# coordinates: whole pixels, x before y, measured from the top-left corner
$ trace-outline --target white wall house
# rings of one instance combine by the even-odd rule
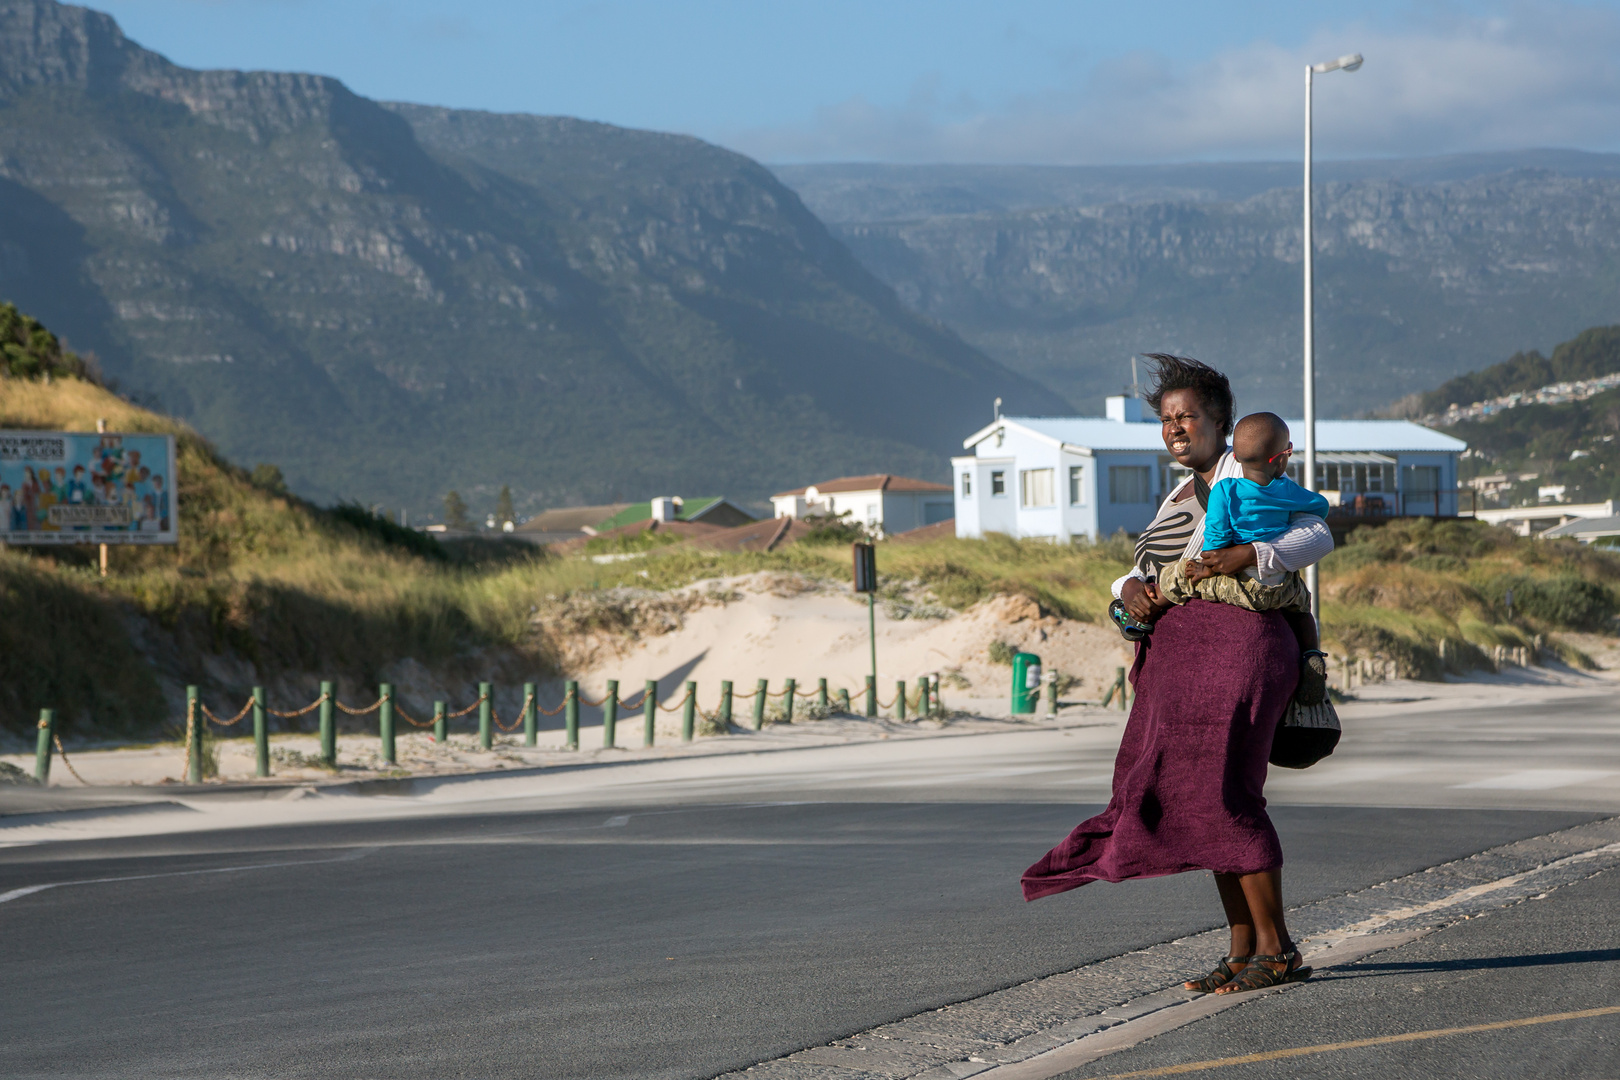
[[[865,476],[840,478],[773,495],[774,517],[838,516],[848,512],[851,520],[890,535],[948,520],[954,512],[950,485],[885,474]]]
[[[952,459],[957,537],[979,537],[992,532],[1065,541],[1082,536],[1094,539],[1120,531],[1139,533],[1152,518],[1162,500],[1186,473],[1165,450],[1160,425],[1137,398],[1109,397],[1107,417],[1042,418],[1004,417],[963,440],[970,455]],[[1457,460],[1466,443],[1407,421],[1317,421],[1317,488],[1348,513],[1454,516],[1457,512]],[[1291,473],[1299,481],[1303,460],[1303,421],[1289,420],[1296,451]]]

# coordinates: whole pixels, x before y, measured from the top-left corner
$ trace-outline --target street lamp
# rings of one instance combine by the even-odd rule
[[[1305,439],[1304,486],[1311,491],[1317,491],[1316,468],[1316,423],[1314,369],[1313,226],[1312,187],[1312,88],[1314,75],[1328,73],[1336,70],[1355,71],[1363,65],[1363,56],[1358,53],[1340,57],[1336,60],[1307,66],[1305,70],[1305,117],[1303,235],[1304,295],[1304,407]],[[1307,568],[1307,584],[1311,597],[1311,614],[1320,624],[1320,607],[1317,565]]]

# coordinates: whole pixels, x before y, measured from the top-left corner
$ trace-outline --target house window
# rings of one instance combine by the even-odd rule
[[[1054,505],[1054,470],[1050,468],[1021,470],[1021,506],[1026,507],[1045,507]]]
[[[1150,489],[1151,471],[1150,466],[1109,466],[1109,477],[1110,502],[1114,504],[1137,504],[1151,501]]]
[[[1071,506],[1080,506],[1085,504],[1084,472],[1084,466],[1070,466],[1069,471],[1069,502]]]
[[[991,471],[991,494],[994,496],[1001,496],[1005,495],[1005,471]]]
[[[965,472],[961,476],[961,494],[963,498],[971,498],[972,494],[972,484],[971,473]]]
[[[879,524],[879,504],[868,504],[866,508],[866,523],[873,526]]]
[[[1404,466],[1402,470],[1402,487],[1405,492],[1431,492],[1438,491],[1440,487],[1440,468],[1436,466]]]

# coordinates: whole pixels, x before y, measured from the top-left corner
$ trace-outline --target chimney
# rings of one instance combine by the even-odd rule
[[[1123,423],[1149,423],[1156,422],[1156,418],[1144,414],[1142,399],[1120,395],[1106,397],[1106,415],[1108,419]]]
[[[665,522],[677,520],[678,516],[677,500],[673,497],[658,497],[651,500],[651,515],[654,521]]]

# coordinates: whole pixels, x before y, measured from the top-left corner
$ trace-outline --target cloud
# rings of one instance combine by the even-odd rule
[[[1261,41],[1190,64],[1144,51],[1116,56],[1093,66],[1075,82],[992,106],[940,98],[932,83],[922,81],[900,105],[881,105],[859,96],[821,108],[805,122],[739,131],[718,140],[768,162],[847,160],[1073,164],[1293,157],[1302,139],[1304,64],[1359,50],[1368,58],[1362,71],[1318,77],[1315,98],[1318,153],[1337,157],[1421,154],[1548,146],[1620,151],[1620,13],[1608,9],[1542,3],[1514,6],[1486,16],[1442,13],[1400,30],[1356,24],[1321,29],[1301,48]]]

